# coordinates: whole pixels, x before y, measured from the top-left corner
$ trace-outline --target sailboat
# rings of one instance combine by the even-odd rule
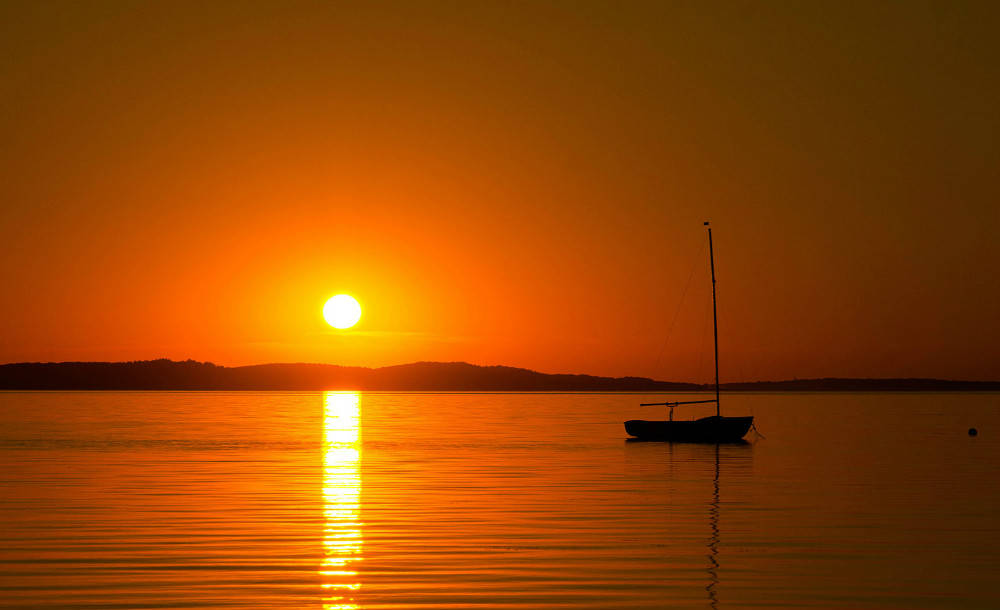
[[[681,442],[705,442],[716,443],[741,441],[753,424],[753,416],[733,417],[721,416],[720,401],[718,355],[718,332],[716,298],[716,281],[714,269],[714,258],[711,227],[705,222],[708,232],[712,286],[715,360],[715,398],[707,400],[666,402],[662,403],[641,403],[640,406],[666,406],[670,408],[668,421],[642,420],[631,420],[624,422],[626,432],[631,436],[641,440]],[[693,420],[673,420],[673,408],[679,405],[716,403],[716,415]]]

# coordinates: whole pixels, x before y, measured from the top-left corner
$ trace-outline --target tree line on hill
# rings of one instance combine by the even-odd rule
[[[547,374],[520,368],[501,366],[479,366],[461,362],[423,362],[378,368],[351,367],[323,364],[270,364],[234,367],[225,367],[206,362],[159,359],[150,361],[106,362],[19,363],[0,365],[0,389],[7,390],[303,390],[436,391],[599,391],[684,392],[711,390],[713,385],[662,381],[639,377],[605,377],[569,374]],[[720,387],[729,391],[1000,391],[1000,382],[923,379],[849,379],[828,378],[783,381],[726,383]]]

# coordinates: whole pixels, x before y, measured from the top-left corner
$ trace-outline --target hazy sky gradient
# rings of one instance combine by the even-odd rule
[[[997,282],[1000,218],[1000,5],[993,3],[660,3],[401,2],[354,5],[324,2],[7,3],[0,7],[0,264],[0,361],[192,358],[226,364],[307,361],[374,366],[420,360],[463,360],[544,370],[703,381],[711,377],[710,294],[703,219],[715,226],[723,380],[832,376],[922,376],[1000,379],[1000,287]],[[321,320],[322,301],[339,291],[356,295],[365,311],[357,332],[336,334]]]

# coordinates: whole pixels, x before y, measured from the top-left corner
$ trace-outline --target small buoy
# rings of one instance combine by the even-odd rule
[[[977,436],[978,432],[976,428],[973,427],[968,430],[968,434],[973,437]]]

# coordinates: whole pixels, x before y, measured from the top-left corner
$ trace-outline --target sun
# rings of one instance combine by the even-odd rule
[[[325,304],[323,308],[323,316],[327,323],[336,328],[341,329],[346,329],[354,326],[360,320],[362,313],[360,305],[356,299],[349,295],[344,294],[340,294],[330,298]]]

